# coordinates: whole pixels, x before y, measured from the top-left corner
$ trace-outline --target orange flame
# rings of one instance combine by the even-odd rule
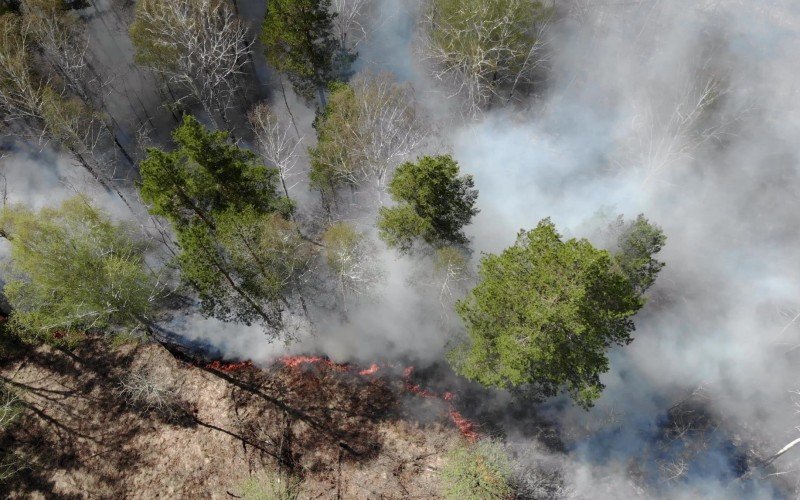
[[[478,440],[480,436],[476,429],[477,425],[473,422],[463,417],[460,412],[457,411],[450,405],[449,414],[454,423],[464,437],[472,443]]]
[[[292,368],[298,368],[302,365],[307,364],[322,364],[338,371],[346,371],[350,369],[350,365],[335,363],[329,359],[317,356],[307,356],[302,355],[298,356],[286,356],[281,358],[281,362],[287,367]]]
[[[414,367],[410,366],[403,369],[404,388],[408,391],[424,398],[439,399],[447,403],[448,415],[463,436],[470,442],[475,442],[480,436],[475,423],[467,419],[453,407],[453,401],[457,398],[454,393],[447,391],[440,395],[436,393],[423,388],[418,384],[413,384],[410,379],[414,372]],[[361,376],[373,375],[382,369],[378,364],[372,363],[369,368],[358,370],[348,364],[336,363],[326,357],[298,355],[300,356],[286,356],[280,359],[284,366],[295,369],[307,364],[315,365],[316,364],[323,365],[338,371],[345,371],[354,372]]]
[[[380,368],[376,363],[372,363],[369,368],[359,371],[358,374],[363,376],[372,375],[378,372]]]
[[[232,372],[241,370],[252,367],[253,365],[252,361],[233,362],[229,363],[224,362],[219,360],[215,360],[205,365],[205,367],[223,372]]]

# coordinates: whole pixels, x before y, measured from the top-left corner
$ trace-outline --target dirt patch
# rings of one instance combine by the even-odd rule
[[[440,422],[417,422],[399,401],[403,385],[387,378],[340,371],[327,366],[291,367],[280,364],[264,370],[244,365],[229,370],[217,365],[198,366],[179,361],[158,345],[141,345],[112,349],[100,340],[92,340],[73,353],[43,347],[27,352],[0,369],[2,380],[19,391],[26,410],[21,423],[2,436],[1,446],[13,448],[24,457],[26,466],[6,487],[11,498],[233,498],[246,478],[266,470],[279,470],[302,478],[302,498],[436,498],[437,484],[436,472],[443,454],[462,438],[444,414]],[[179,395],[179,418],[132,405],[120,388],[125,376],[139,372],[148,374]]]

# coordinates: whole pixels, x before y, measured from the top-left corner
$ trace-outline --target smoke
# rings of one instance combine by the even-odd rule
[[[630,218],[641,212],[663,228],[669,239],[660,257],[667,263],[636,321],[635,342],[611,353],[611,371],[602,378],[607,388],[594,408],[586,413],[561,397],[535,409],[558,427],[566,452],[542,450],[522,429],[527,422],[506,418],[501,422],[508,440],[531,451],[531,462],[559,468],[568,495],[595,498],[661,497],[680,498],[779,497],[797,481],[796,473],[776,476],[781,484],[761,476],[796,469],[800,450],[792,450],[768,469],[753,468],[756,456],[767,457],[797,436],[793,391],[800,387],[796,369],[800,352],[800,270],[795,253],[800,243],[800,107],[797,62],[800,58],[800,6],[789,0],[643,0],[628,2],[561,2],[547,34],[547,79],[536,85],[537,98],[516,107],[494,107],[474,121],[462,121],[438,84],[426,79],[424,63],[414,50],[416,4],[379,0],[368,39],[359,46],[357,69],[384,69],[413,84],[442,140],[466,173],[474,174],[481,212],[469,229],[476,252],[498,252],[513,242],[518,230],[533,228],[540,219],[550,216],[565,236],[588,237],[603,245],[602,227],[620,212]],[[177,316],[169,326],[193,341],[206,343],[230,357],[264,362],[291,353],[326,353],[337,361],[411,358],[423,364],[439,362],[458,319],[443,306],[437,291],[409,283],[409,277],[430,274],[430,263],[396,255],[379,244],[373,259],[385,274],[381,291],[355,302],[344,317],[312,301],[310,313],[314,334],[299,329],[296,343],[269,342],[260,329],[188,315]],[[152,81],[126,70],[133,53],[122,28],[105,29],[109,14],[91,19],[91,36],[103,50],[96,54],[126,82],[121,93],[142,94],[142,101],[120,102],[114,112],[129,131],[146,119],[142,115],[158,98]],[[15,156],[3,164],[11,196],[37,207],[63,197],[66,168],[56,160]],[[311,138],[311,113],[286,88],[303,136]],[[169,130],[170,115],[162,109],[153,113],[157,131]],[[375,240],[370,228],[374,214],[362,214],[358,224]],[[503,409],[510,397],[502,394],[482,404]],[[312,200],[302,182],[294,194],[304,202]],[[275,109],[282,107],[281,96],[271,96]],[[255,73],[266,82],[262,61]],[[254,12],[250,2],[242,2],[243,12]]]
[[[749,446],[765,457],[796,437],[792,391],[797,385],[795,348],[797,344],[798,272],[795,255],[798,242],[797,97],[798,7],[788,2],[646,2],[587,6],[579,18],[569,14],[550,28],[551,76],[544,99],[523,111],[497,111],[451,134],[455,156],[476,178],[482,211],[473,228],[476,249],[494,252],[510,244],[517,229],[533,227],[538,220],[549,215],[567,235],[589,236],[599,208],[633,216],[641,212],[663,227],[669,239],[661,257],[667,263],[645,309],[638,315],[635,342],[612,353],[612,371],[603,378],[607,389],[595,408],[587,413],[575,408],[551,408],[551,416],[563,426],[570,456],[568,476],[576,493],[593,497],[630,495],[633,462],[656,463],[650,453],[672,405],[701,386],[706,389],[706,403],[722,428],[704,437],[706,448],[674,479],[645,494],[726,497],[743,494],[770,497],[778,494],[767,485],[747,485],[748,490],[736,490],[736,453],[744,454]],[[594,424],[594,430],[571,438],[569,431]],[[664,462],[675,460],[677,452],[666,452]],[[609,486],[605,494],[594,487],[598,482]]]

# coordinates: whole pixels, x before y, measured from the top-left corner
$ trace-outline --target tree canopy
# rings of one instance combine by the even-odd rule
[[[341,187],[347,185],[355,187],[372,186],[383,189],[387,172],[391,170],[423,141],[426,129],[416,109],[416,100],[412,88],[406,84],[398,84],[390,74],[365,72],[358,75],[348,84],[334,84],[324,113],[317,121],[316,126],[318,138],[317,145],[310,149],[311,161],[310,179],[312,187],[322,191],[328,199]]]
[[[423,19],[424,43],[423,51],[433,64],[432,72],[434,77],[447,83],[459,94],[465,98],[469,114],[474,114],[487,105],[503,85],[511,85],[510,92],[529,80],[531,70],[536,66],[540,57],[537,52],[540,47],[539,28],[550,15],[550,9],[538,0],[432,0]]]
[[[346,52],[340,45],[333,32],[333,20],[337,14],[331,11],[331,0],[272,0],[267,3],[267,10],[261,33],[261,40],[264,46],[266,58],[277,70],[287,74],[297,94],[311,100],[316,92],[320,95],[320,104],[324,106],[324,91],[331,82],[335,81],[352,60],[354,56]]]
[[[661,250],[666,241],[666,237],[660,227],[649,222],[641,213],[635,220],[623,226],[621,216],[618,220],[621,227],[619,231],[614,258],[639,294],[644,293],[655,281],[658,274],[665,264],[652,257]]]
[[[628,344],[635,327],[631,318],[645,303],[627,276],[620,271],[609,251],[596,249],[585,239],[563,241],[550,219],[544,219],[533,230],[520,232],[515,244],[498,255],[488,254],[481,259],[478,272],[479,282],[466,299],[457,303],[457,311],[466,325],[468,340],[450,352],[450,359],[458,373],[488,386],[507,388],[529,384],[538,388],[542,396],[554,395],[565,388],[579,405],[589,407],[604,388],[599,376],[609,368],[607,353],[610,346]]]
[[[468,240],[463,229],[479,211],[475,206],[478,194],[474,187],[474,182],[471,175],[460,176],[457,162],[448,155],[441,156],[424,156],[416,162],[406,162],[398,167],[392,180],[389,185],[389,193],[397,204],[393,207],[380,207],[378,225],[381,238],[391,247],[406,251],[410,250],[415,240],[420,238],[429,244],[436,246],[459,244],[466,244]]]
[[[20,206],[6,206],[0,214],[0,228],[11,245],[10,277],[3,290],[12,307],[11,324],[21,335],[53,342],[67,342],[86,331],[108,329],[115,331],[134,329],[148,314],[157,291],[154,277],[145,266],[142,245],[134,240],[125,226],[113,222],[82,195],[65,201],[59,208],[45,208],[36,212]]]
[[[178,259],[183,278],[197,290],[205,313],[221,319],[250,323],[257,320],[275,331],[281,326],[282,304],[286,303],[284,293],[297,276],[306,260],[305,244],[297,233],[292,222],[286,219],[292,210],[291,203],[277,192],[278,171],[258,163],[254,154],[229,143],[227,133],[208,131],[192,117],[186,117],[183,124],[172,134],[178,149],[170,152],[150,148],[140,166],[142,199],[150,205],[151,213],[165,217],[173,223],[181,250]]]

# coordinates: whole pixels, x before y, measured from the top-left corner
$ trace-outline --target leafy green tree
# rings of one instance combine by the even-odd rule
[[[452,500],[502,500],[512,497],[513,491],[509,483],[512,473],[512,469],[510,459],[499,444],[488,440],[483,440],[471,445],[460,445],[446,455],[444,465],[441,471],[442,491],[444,498]]]
[[[148,149],[147,156],[140,164],[141,178],[140,191],[145,202],[151,205],[151,213],[165,217],[178,227],[200,220],[213,226],[212,214],[231,208],[236,209],[251,207],[263,213],[277,212],[288,215],[292,208],[288,200],[277,193],[278,172],[259,163],[253,153],[230,143],[227,132],[212,132],[203,127],[194,117],[186,115],[181,126],[173,132],[173,138],[178,148],[170,153],[154,148]]]
[[[402,251],[409,251],[416,238],[422,238],[426,243],[436,246],[466,244],[468,240],[462,230],[479,211],[475,206],[478,194],[471,175],[459,176],[459,165],[448,155],[442,156],[424,156],[415,163],[407,162],[398,167],[389,187],[389,192],[397,205],[393,207],[382,207],[379,212],[378,226],[380,237],[391,247],[398,248]]]
[[[225,132],[209,132],[192,117],[186,117],[183,124],[172,135],[179,148],[169,153],[151,148],[140,165],[142,199],[149,204],[151,213],[167,218],[174,226],[180,248],[178,260],[184,280],[197,290],[204,313],[226,321],[259,322],[275,331],[281,329],[284,306],[288,306],[286,294],[302,275],[308,251],[293,224],[287,218],[293,209],[288,199],[278,194],[279,171],[259,164],[254,154],[230,143]]]
[[[64,343],[77,338],[84,332],[94,330],[130,331],[145,322],[157,295],[157,288],[152,275],[146,268],[143,255],[144,247],[135,241],[125,227],[112,221],[81,195],[64,202],[60,208],[47,208],[35,212],[20,206],[6,206],[0,215],[2,234],[11,244],[11,259],[8,279],[4,291],[13,310],[9,325],[23,336],[56,343]]]
[[[331,10],[331,0],[270,0],[267,4],[267,10],[261,33],[261,40],[264,46],[267,60],[279,71],[287,74],[297,93],[310,100],[317,92],[321,107],[325,105],[324,91],[331,82],[336,81],[349,65],[355,56],[347,52],[339,43],[333,33],[333,21],[336,16]]]
[[[607,350],[612,346],[628,344],[635,327],[631,318],[642,306],[644,301],[625,274],[621,272],[609,252],[595,248],[585,239],[563,241],[550,220],[544,218],[533,231],[520,231],[515,244],[498,255],[486,254],[479,263],[479,282],[466,299],[458,302],[457,311],[466,325],[468,339],[448,354],[457,372],[484,385],[505,388],[527,385],[537,388],[542,396],[551,396],[565,388],[579,405],[588,408],[604,388],[599,376],[608,370]]]
[[[641,213],[635,220],[623,226],[619,232],[614,258],[630,281],[637,293],[642,294],[654,283],[658,274],[665,264],[652,257],[661,250],[666,241],[666,237],[660,227],[649,222]],[[622,223],[621,216],[618,223]]]

